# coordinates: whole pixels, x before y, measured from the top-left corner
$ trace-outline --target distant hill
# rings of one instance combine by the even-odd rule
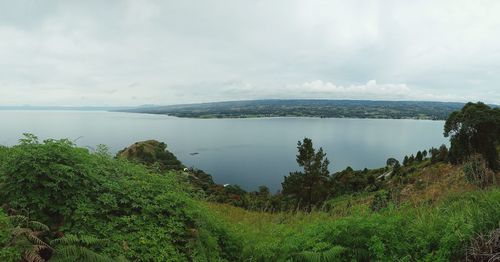
[[[238,118],[261,117],[314,117],[337,118],[366,118],[389,119],[420,119],[443,120],[447,118],[448,114],[461,108],[465,103],[447,102],[407,101],[381,101],[359,100],[316,100],[307,99],[303,100],[261,100],[235,101],[177,105],[165,106],[157,106],[118,110],[114,111],[157,114],[164,114],[178,117],[197,118]]]

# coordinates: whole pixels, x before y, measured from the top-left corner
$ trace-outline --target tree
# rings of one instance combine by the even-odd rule
[[[405,156],[403,162],[403,166],[407,166],[409,164],[409,160],[408,156]]]
[[[423,159],[423,155],[421,151],[418,151],[416,155],[415,159],[417,162],[421,162]]]
[[[442,144],[439,149],[438,160],[442,162],[447,161],[448,157],[448,150],[446,146],[447,145]]]
[[[413,154],[409,157],[408,161],[410,165],[411,164],[415,161],[415,158]]]
[[[426,158],[428,153],[427,150],[424,150],[422,153],[424,160]]]
[[[395,164],[400,162],[394,158],[388,158],[386,162],[387,167],[388,166],[392,166],[397,165]]]
[[[329,173],[328,169],[329,161],[321,148],[316,152],[313,146],[312,140],[308,138],[304,138],[303,142],[299,141],[297,145],[298,153],[296,160],[299,166],[304,168],[302,172],[291,172],[289,176],[285,176],[284,181],[282,184],[284,195],[292,196],[297,201],[297,205],[303,205],[307,207],[306,209],[309,213],[312,209],[312,206],[321,202],[326,198]]]
[[[498,160],[498,154],[496,148],[500,142],[500,108],[492,108],[481,102],[474,103],[468,102],[461,110],[451,113],[446,121],[444,128],[444,137],[450,137],[450,161],[453,163],[462,163],[468,159],[472,154],[477,153],[482,155],[487,162],[489,167],[495,170],[499,169]]]
[[[431,163],[434,163],[438,162],[439,158],[438,160],[439,154],[439,150],[433,147],[430,150],[429,148],[429,152],[431,156]]]
[[[391,176],[392,175],[393,176],[399,176],[401,173],[401,166],[398,161],[394,166],[392,172]]]

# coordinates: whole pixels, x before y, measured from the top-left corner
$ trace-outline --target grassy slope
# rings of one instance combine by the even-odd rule
[[[95,249],[111,257],[122,255],[134,261],[383,261],[448,261],[462,258],[468,241],[480,232],[487,232],[500,226],[500,188],[481,190],[466,182],[460,167],[443,164],[430,165],[428,161],[409,167],[415,171],[402,179],[395,177],[386,182],[386,189],[392,192],[392,205],[379,212],[371,212],[370,205],[376,193],[345,195],[329,201],[324,210],[317,210],[312,213],[268,213],[252,212],[231,206],[202,201],[192,193],[180,172],[157,173],[140,165],[114,158],[102,153],[92,153],[76,147],[67,140],[38,143],[30,139],[12,148],[0,148],[0,180],[3,184],[4,203],[14,208],[28,206],[38,220],[48,222],[53,220],[52,214],[46,214],[46,208],[55,208],[66,222],[57,229],[65,233],[94,236],[109,241],[107,245]],[[15,254],[10,245],[9,232],[0,229],[0,257],[5,259]],[[75,188],[61,187],[53,180],[73,183]],[[5,225],[5,216],[0,215],[0,226]],[[69,191],[70,197],[63,198],[61,191]],[[55,200],[62,202],[54,205]]]
[[[304,256],[314,258],[340,255],[335,259],[378,260],[447,260],[460,258],[464,253],[464,246],[476,233],[488,231],[500,225],[500,190],[493,188],[483,191],[466,182],[460,168],[445,164],[430,165],[423,162],[414,174],[409,174],[407,183],[403,184],[397,179],[392,179],[389,183],[400,192],[392,201],[400,204],[391,206],[382,212],[372,212],[369,207],[375,193],[371,193],[349,196],[343,196],[332,201],[333,208],[327,212],[323,211],[316,211],[310,214],[300,213],[271,213],[252,212],[222,204],[207,203],[208,208],[231,224],[231,229],[239,235],[244,243],[243,259],[254,261],[284,261],[289,259],[304,260]]]

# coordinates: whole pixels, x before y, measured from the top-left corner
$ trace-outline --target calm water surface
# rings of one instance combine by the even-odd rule
[[[113,153],[139,140],[154,139],[166,142],[169,148],[185,165],[197,167],[211,174],[216,182],[221,183],[238,184],[247,189],[254,190],[260,185],[267,185],[273,190],[280,189],[283,177],[292,171],[299,170],[295,160],[297,141],[307,137],[312,138],[315,146],[323,148],[331,162],[330,171],[338,171],[350,166],[356,169],[379,167],[385,165],[386,158],[393,157],[399,159],[410,153],[447,143],[442,135],[444,121],[407,120],[341,119],[301,118],[216,119],[188,119],[157,115],[105,112],[61,111],[0,111],[0,145],[15,145],[24,132],[32,133],[42,138],[68,138],[76,141],[77,145],[92,148],[99,144],[106,144]]]

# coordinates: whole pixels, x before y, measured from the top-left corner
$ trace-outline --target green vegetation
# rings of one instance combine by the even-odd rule
[[[138,162],[147,165],[157,165],[157,168],[161,170],[182,170],[184,167],[180,161],[176,157],[176,156],[167,150],[167,144],[153,140],[146,140],[148,141],[137,142],[130,146],[118,152],[117,155],[118,158],[123,158],[128,160]]]
[[[311,211],[312,206],[324,201],[328,187],[327,186],[329,173],[328,168],[329,162],[321,147],[316,153],[315,151],[311,139],[305,138],[302,143],[299,141],[297,146],[299,153],[296,160],[299,166],[303,167],[304,172],[292,172],[289,176],[284,178],[284,182],[282,184],[283,190],[283,194],[291,196],[296,200],[296,205],[298,209],[301,204],[309,211]]]
[[[376,212],[371,211],[367,205],[359,204],[349,207],[344,216],[333,215],[327,212],[315,212],[308,214],[294,213],[262,214],[224,206],[211,206],[222,216],[230,221],[234,231],[238,232],[244,242],[243,257],[253,261],[317,261],[318,257],[332,256],[331,260],[325,259],[319,261],[456,261],[461,259],[470,240],[479,232],[487,232],[499,226],[500,212],[500,191],[496,189],[491,191],[468,193],[460,196],[452,196],[434,205],[422,204],[416,207],[408,205],[395,206],[392,202],[389,206]]]
[[[112,157],[102,145],[94,152],[77,147],[67,139],[39,141],[36,136],[27,133],[16,146],[0,148],[0,261],[296,261],[445,261],[494,259],[499,252],[500,204],[499,174],[490,161],[499,156],[498,133],[488,133],[482,127],[492,121],[483,104],[467,104],[468,108],[477,107],[482,110],[463,109],[473,116],[457,117],[460,113],[453,113],[447,123],[458,128],[449,128],[452,141],[450,150],[444,144],[437,149],[421,150],[404,158],[402,165],[396,158],[388,158],[386,166],[378,169],[354,170],[350,167],[332,174],[328,172],[329,161],[321,148],[316,150],[308,137],[298,143],[297,163],[304,171],[290,173],[284,180],[282,192],[272,195],[264,185],[254,192],[246,192],[237,185],[225,186],[214,183],[211,176],[200,170],[186,168],[167,149],[166,144],[152,140],[135,143]],[[493,142],[495,157],[489,155],[491,149],[484,150],[485,141]],[[458,163],[456,152],[471,152]],[[462,141],[476,141],[466,145]],[[490,135],[478,137],[477,133]]]
[[[180,117],[203,118],[236,118],[259,117],[287,117],[291,116],[304,117],[323,117],[346,118],[379,118],[402,119],[423,119],[444,120],[452,112],[461,108],[465,104],[459,103],[404,101],[380,101],[358,100],[319,100],[307,99],[305,100],[263,100],[237,101],[196,104],[164,106],[144,107],[132,109],[116,110],[123,112],[129,112],[155,114],[165,114]]]
[[[110,258],[117,258],[121,256],[134,261],[174,261],[232,259],[233,249],[238,249],[238,243],[233,241],[223,225],[216,221],[190,194],[190,186],[176,177],[176,172],[155,173],[140,165],[119,159],[114,159],[103,150],[92,154],[85,149],[76,147],[68,140],[47,140],[41,143],[32,135],[28,135],[16,146],[2,150],[0,172],[0,193],[4,209],[11,215],[21,215],[48,225],[50,230],[43,235],[45,244],[66,234],[85,236],[105,240],[102,244],[88,247],[92,250]],[[47,259],[58,253],[45,252],[39,255]]]
[[[450,160],[455,163],[463,163],[473,154],[480,154],[487,162],[489,167],[494,170],[499,169],[497,148],[500,144],[500,108],[492,108],[480,102],[478,103],[468,103],[459,111],[453,112],[447,120],[444,129],[444,134],[446,137],[450,136],[451,145]]]

